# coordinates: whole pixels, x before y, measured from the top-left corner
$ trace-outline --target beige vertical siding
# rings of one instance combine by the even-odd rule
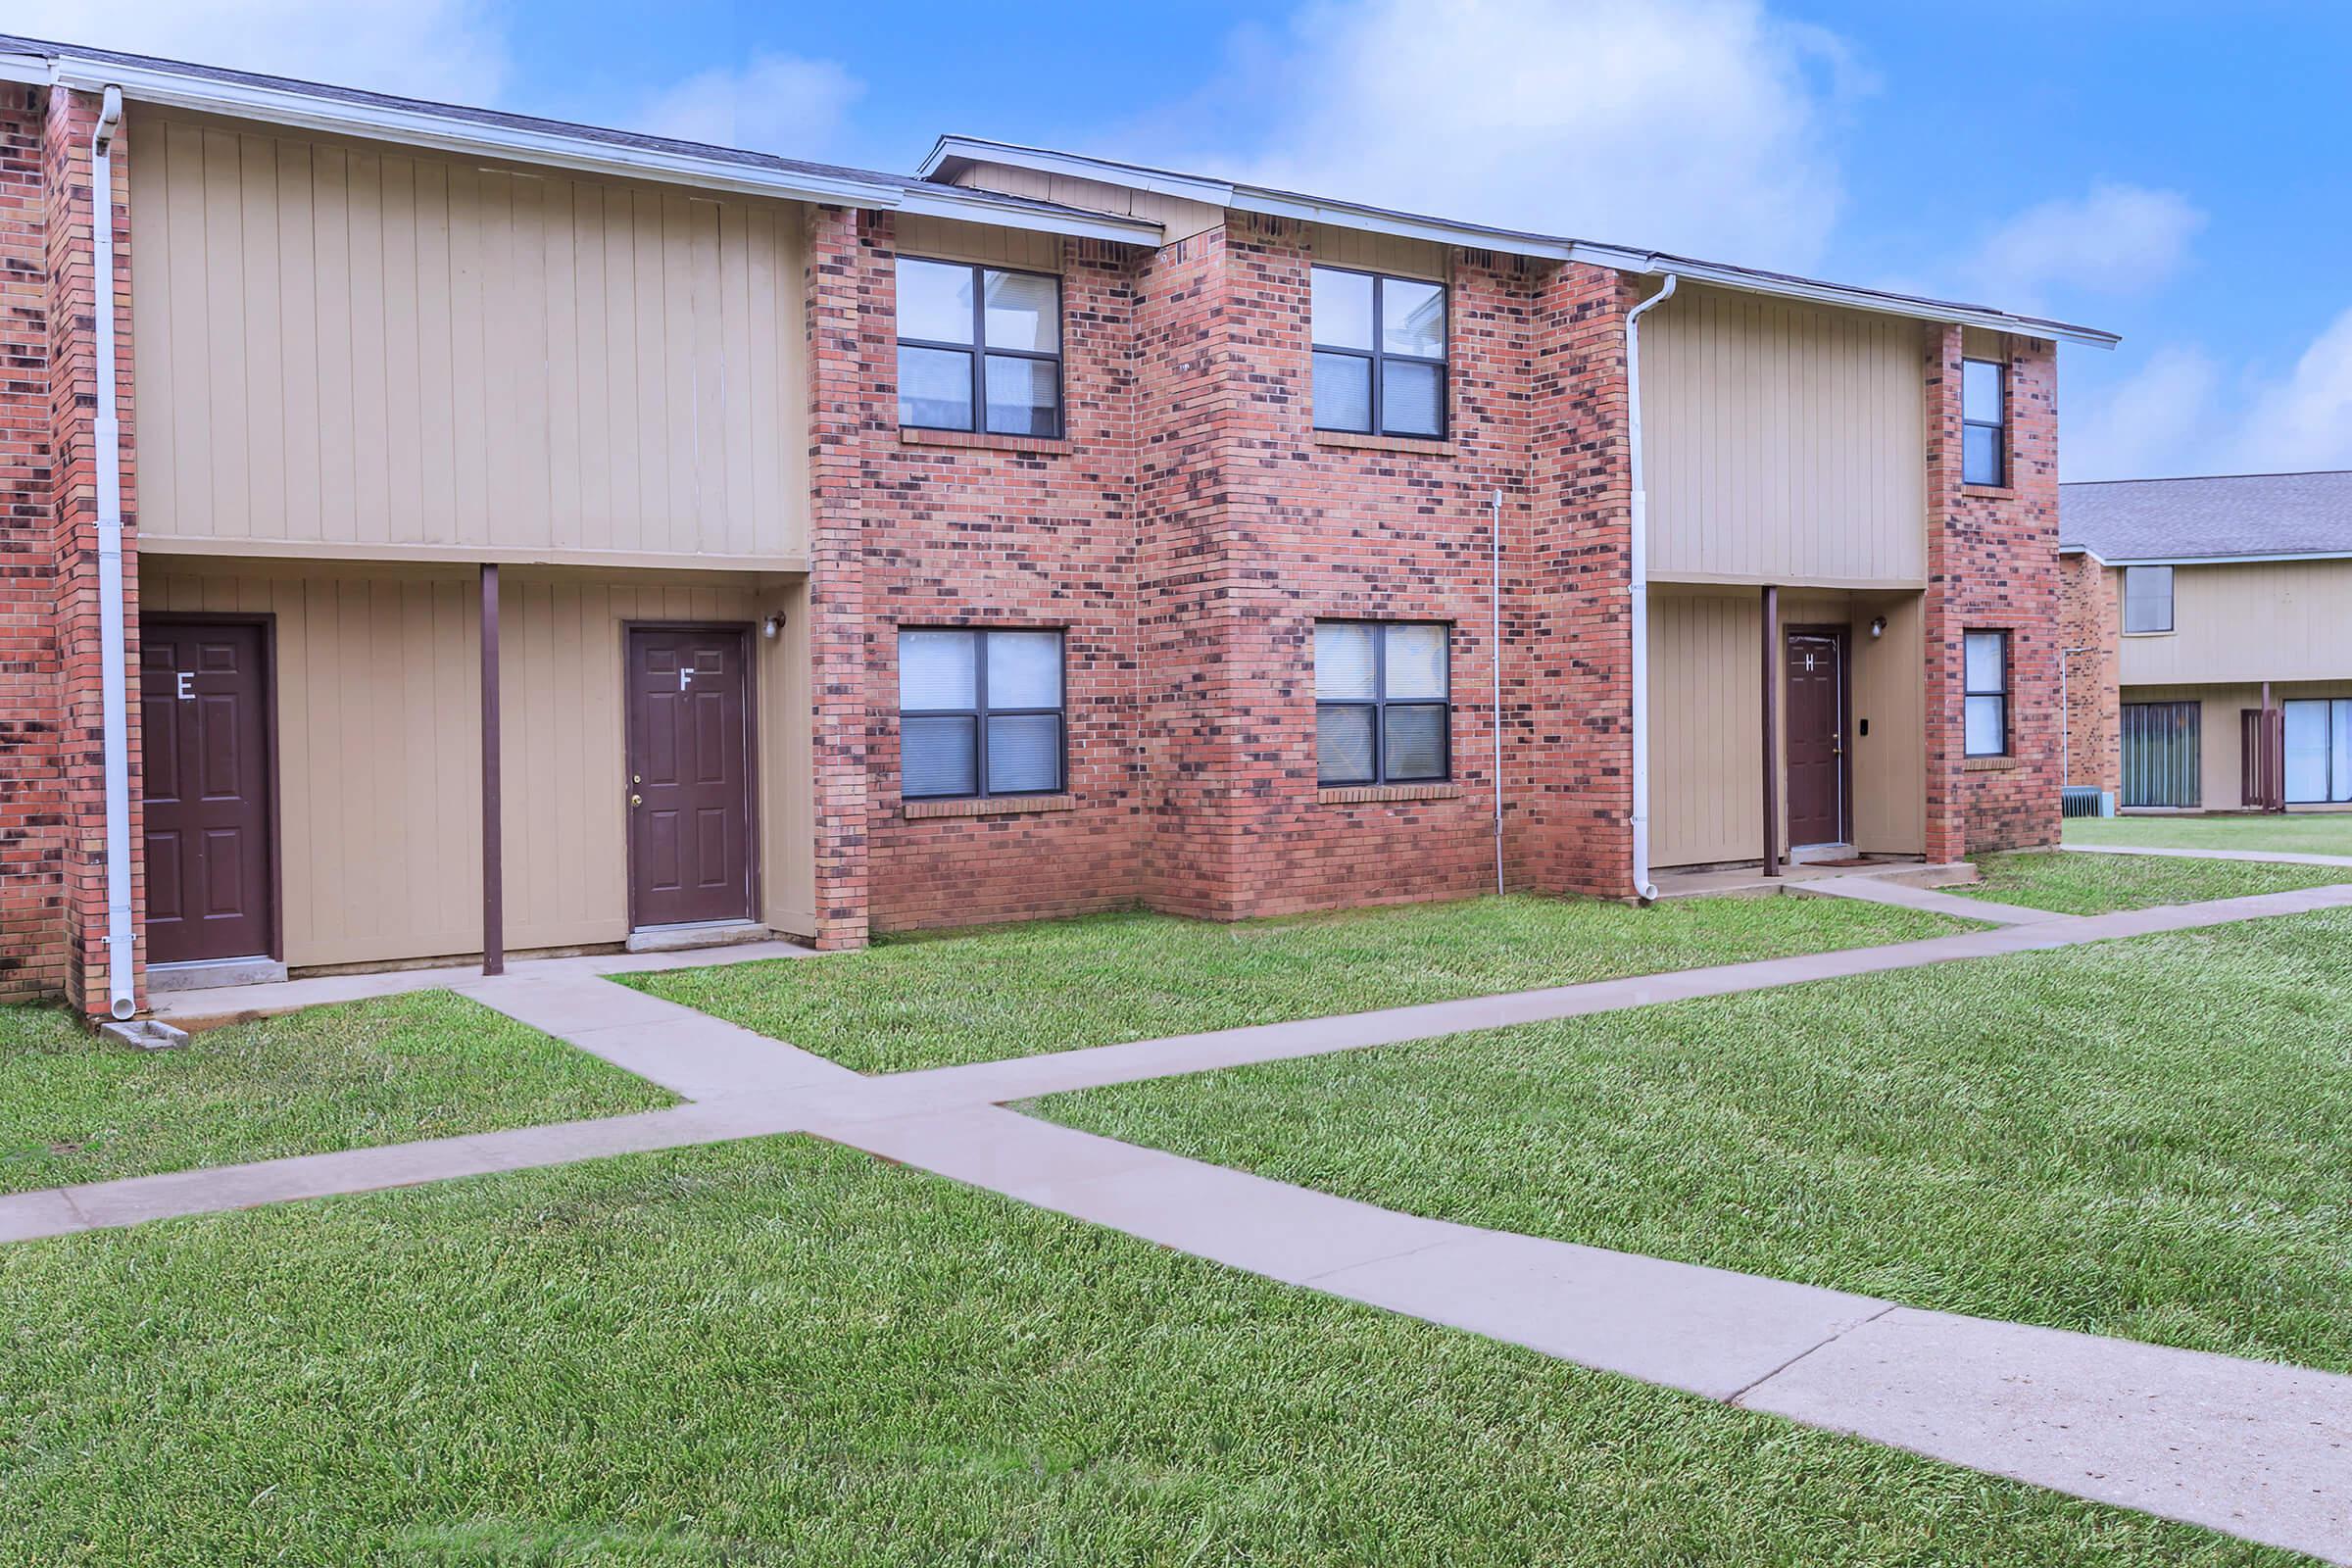
[[[2180,684],[2188,682],[2352,679],[2352,561],[2179,566],[2175,572],[2175,631],[2169,634],[2128,635],[2121,638],[2120,680],[2125,685]]]
[[[1924,621],[1921,597],[1914,594],[1851,595],[1849,612],[1854,667],[1852,708],[1856,733],[1851,736],[1855,797],[1853,819],[1856,847],[1866,853],[1916,855],[1925,853],[1926,760]],[[1873,640],[1867,632],[1872,619],[1882,616],[1888,622],[1883,637]],[[1870,734],[1859,734],[1862,719],[1870,720]]]
[[[285,959],[295,966],[393,960],[476,952],[480,945],[478,578],[443,570],[333,574],[275,563],[150,563],[141,579],[144,609],[269,612],[276,617]],[[784,913],[811,903],[812,818],[805,657],[796,669],[757,635],[756,622],[804,594],[797,587],[760,587],[752,577],[504,569],[501,619],[506,939],[512,951],[617,942],[627,936],[622,628],[632,619],[754,623],[763,885],[767,906]]]
[[[1312,226],[1313,256],[1319,262],[1346,268],[1440,281],[1449,278],[1449,248],[1430,241],[1319,223]]]
[[[814,867],[815,831],[813,732],[810,717],[813,703],[808,585],[804,578],[781,589],[778,605],[787,618],[778,637],[764,646],[760,670],[760,707],[764,919],[776,929],[812,938],[816,933]]]
[[[1924,583],[1926,512],[1922,339],[1915,323],[1688,287],[1642,319],[1642,364],[1650,570],[1657,578],[1912,587]]]
[[[899,255],[981,263],[1033,271],[1059,272],[1061,265],[1061,241],[1059,236],[910,214],[896,219],[896,242]]]
[[[1762,610],[1759,593],[1653,591],[1649,614],[1651,724],[1650,808],[1653,863],[1663,866],[1759,858],[1762,850]],[[1853,831],[1857,848],[1871,853],[1917,854],[1924,850],[1924,676],[1918,595],[1784,593],[1779,610],[1783,625],[1844,625],[1849,630]],[[1867,632],[1873,616],[1887,617],[1888,631],[1875,642]],[[1871,736],[1859,737],[1859,719],[1871,719]]]
[[[801,209],[788,204],[692,198],[680,190],[491,169],[463,161],[147,111],[140,120],[131,192],[142,533],[152,539],[286,541],[311,548],[413,546],[423,555],[474,548],[785,558],[806,551]]]
[[[1763,812],[1761,802],[1761,608],[1756,596],[1678,595],[1653,592],[1649,611],[1651,749],[1650,793],[1652,862],[1661,866],[1759,858],[1761,853]]]

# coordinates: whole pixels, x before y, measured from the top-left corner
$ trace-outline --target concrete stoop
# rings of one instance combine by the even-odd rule
[[[762,923],[752,921],[721,921],[641,928],[631,933],[625,944],[625,951],[634,954],[674,952],[734,946],[772,940],[773,933]]]

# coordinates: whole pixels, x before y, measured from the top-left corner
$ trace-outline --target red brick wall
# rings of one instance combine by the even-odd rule
[[[57,723],[60,665],[56,618],[55,527],[51,489],[46,197],[42,176],[44,110],[35,89],[11,85],[0,108],[0,1002],[63,991],[68,967],[63,909],[63,767]]]
[[[2012,357],[2009,378],[2010,485],[1994,490],[1960,482],[1961,330],[1952,326],[1930,334],[1926,378],[1930,514],[1929,582],[1925,603],[1928,672],[1928,858],[1944,861],[1986,851],[2055,844],[2060,830],[2059,599],[2054,348],[2034,339]],[[2010,758],[1967,759],[1962,734],[1962,638],[1970,630],[2004,630],[2010,633]]]
[[[2121,793],[2119,684],[2120,661],[2119,574],[2083,552],[2060,557],[2062,656],[2066,659],[2067,783]],[[2064,649],[2085,650],[2066,656]]]
[[[1135,904],[1141,893],[1136,788],[1141,751],[1135,719],[1133,274],[1118,249],[1090,241],[1063,242],[1064,440],[1041,442],[902,436],[896,415],[895,254],[890,217],[867,213],[852,227],[846,216],[824,218],[828,295],[855,297],[855,318],[816,360],[841,371],[846,412],[820,441],[823,466],[854,474],[855,519],[819,514],[820,554],[838,583],[853,553],[859,581],[854,608],[841,601],[824,624],[844,628],[834,647],[861,646],[867,906],[875,930],[1081,912]],[[1069,791],[1061,810],[1027,803],[1009,814],[963,815],[979,807],[906,806],[899,789],[897,631],[902,624],[1048,628],[1064,631]]]

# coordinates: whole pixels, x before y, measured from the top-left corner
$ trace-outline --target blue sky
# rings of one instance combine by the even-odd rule
[[[1945,294],[2090,322],[2125,333],[2119,352],[2067,348],[2061,364],[2062,458],[2068,478],[2352,466],[2352,222],[2343,201],[2352,82],[2352,7],[2316,4],[1868,4],[1838,0],[1322,0],[1297,5],[754,5],[745,0],[14,0],[9,26],[44,34],[602,122],[633,124],[868,167],[909,169],[945,128],[1165,163],[1476,219]]]

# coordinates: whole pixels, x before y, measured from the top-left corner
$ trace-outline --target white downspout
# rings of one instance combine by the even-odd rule
[[[1640,318],[1674,295],[1679,277],[1669,271],[1659,292],[1629,311],[1625,326],[1627,364],[1629,481],[1631,491],[1629,594],[1631,633],[1632,796],[1632,878],[1637,895],[1646,903],[1659,895],[1650,878],[1649,742],[1647,629],[1646,508],[1643,462],[1639,342]]]
[[[1493,674],[1494,776],[1494,829],[1495,871],[1495,891],[1498,897],[1505,893],[1504,858],[1503,723],[1501,660],[1503,651],[1501,595],[1502,591],[1501,491],[1494,490],[1491,503],[1492,610],[1491,660]]]
[[[106,878],[109,1009],[113,1017],[125,1020],[135,1013],[127,739],[125,644],[121,469],[122,454],[118,400],[111,144],[122,115],[122,97],[119,85],[104,88],[101,111],[92,134],[92,234],[97,400],[93,438],[97,484]]]

